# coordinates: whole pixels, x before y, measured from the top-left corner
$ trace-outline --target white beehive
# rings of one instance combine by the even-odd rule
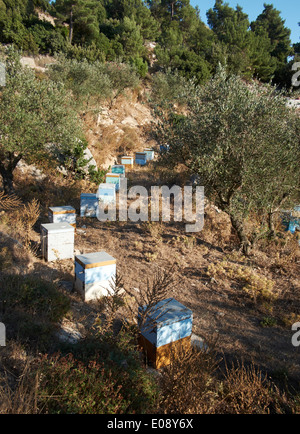
[[[155,153],[153,149],[147,148],[145,149],[144,150],[145,154],[146,152],[147,157],[147,161],[152,161],[154,159],[155,155]]]
[[[98,252],[96,253],[92,253],[81,255],[77,255],[75,258],[75,288],[82,296],[85,301],[96,300],[111,293],[111,286],[116,276],[116,259],[105,252]]]
[[[69,259],[74,259],[74,234],[75,230],[73,226],[68,223],[51,223],[49,224],[41,224],[41,245],[42,255],[45,260],[49,262],[58,260]]]
[[[98,199],[96,194],[88,193],[83,193],[81,194],[80,207],[80,216],[83,217],[97,217]]]
[[[117,192],[118,191],[119,191],[120,186],[121,174],[117,173],[107,173],[106,176],[106,183],[109,184],[114,184]]]
[[[103,203],[107,204],[110,203],[114,203],[116,200],[116,188],[115,184],[105,183],[103,183],[99,185],[98,190],[96,194],[98,200]]]
[[[68,223],[74,226],[75,228],[76,224],[76,211],[73,207],[69,206],[61,206],[57,207],[49,207],[49,210],[48,215],[50,223]]]

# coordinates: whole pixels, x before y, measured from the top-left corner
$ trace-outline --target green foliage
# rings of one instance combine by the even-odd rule
[[[138,74],[141,78],[145,78],[148,72],[148,66],[147,62],[144,61],[143,58],[139,57],[132,57],[130,60],[130,64],[135,68]]]
[[[80,61],[73,59],[68,59],[64,56],[60,56],[57,62],[49,68],[49,76],[53,81],[63,83],[66,88],[71,90],[77,104],[81,110],[98,110],[102,102],[107,99],[112,100],[123,92],[127,88],[134,88],[139,84],[139,79],[135,68],[127,64],[113,63],[106,63],[96,62],[90,63],[86,60]]]
[[[132,332],[123,329],[116,335],[105,328],[96,338],[85,339],[80,345],[69,349],[65,347],[65,352],[72,355],[66,356],[56,356],[52,358],[46,358],[43,369],[43,389],[44,401],[49,412],[54,413],[109,414],[128,413],[134,413],[141,414],[150,412],[156,403],[157,395],[157,388],[153,378],[147,373],[140,360],[138,351],[135,347]]]
[[[187,83],[187,80],[183,77],[176,71],[173,73],[171,69],[167,69],[166,73],[160,72],[156,73],[152,78],[151,99],[152,104],[162,104],[167,105],[175,101],[180,104],[186,103],[186,99],[184,94],[184,90]]]
[[[69,299],[58,290],[55,285],[49,282],[32,275],[22,276],[6,274],[2,274],[0,281],[0,304],[2,307],[2,320],[6,325],[8,333],[8,338],[18,338],[23,342],[37,343],[41,347],[52,345],[52,341],[56,323],[62,319],[69,309]],[[6,270],[7,274],[10,271]]]
[[[6,64],[6,85],[2,90],[0,97],[0,173],[3,179],[4,187],[8,193],[12,191],[13,172],[20,159],[24,159],[29,164],[36,163],[42,160],[47,160],[50,164],[57,159],[57,155],[67,153],[75,139],[82,137],[81,127],[78,116],[72,103],[71,95],[61,84],[48,80],[40,80],[36,78],[34,72],[26,68],[21,67],[18,53],[11,48],[7,53]]]
[[[279,209],[283,201],[290,199],[297,193],[299,176],[299,148],[298,144],[299,118],[295,112],[286,106],[286,99],[271,86],[263,86],[252,83],[248,85],[237,76],[228,76],[221,67],[215,78],[202,88],[191,83],[186,86],[184,93],[187,103],[187,115],[178,117],[172,105],[165,113],[161,112],[156,135],[161,144],[170,144],[170,151],[162,156],[162,163],[172,167],[183,163],[191,172],[199,175],[206,190],[206,196],[215,202],[218,207],[229,214],[233,227],[237,231],[245,253],[251,244],[248,237],[255,239],[255,230],[248,236],[245,230],[246,220],[250,212],[258,212],[263,226],[267,218]]]
[[[59,0],[50,4],[46,1],[34,2],[30,0],[20,1],[0,0],[0,42],[13,43],[18,47],[33,54],[44,53],[53,54],[59,52],[77,60],[127,62],[135,65],[140,76],[144,79],[147,70],[148,54],[145,48],[147,41],[156,42],[156,67],[166,69],[178,70],[186,78],[196,78],[199,84],[207,81],[216,70],[218,63],[226,64],[229,72],[242,75],[248,79],[254,77],[266,82],[273,80],[282,86],[289,87],[291,76],[288,66],[288,56],[293,54],[290,38],[290,32],[280,14],[272,5],[264,5],[264,10],[250,26],[248,16],[239,5],[234,9],[222,0],[216,0],[213,8],[209,9],[207,13],[209,28],[201,20],[198,7],[192,7],[189,0]],[[55,26],[39,19],[36,7],[55,18]]]
[[[110,371],[105,371],[102,365],[94,361],[90,361],[87,366],[70,355],[65,357],[54,356],[43,361],[42,372],[42,382],[40,394],[40,401],[42,405],[46,405],[47,412],[51,414],[112,414],[125,413],[127,408],[127,402],[123,399],[121,386],[117,385]]]
[[[90,181],[98,185],[105,182],[105,178],[107,171],[103,169],[98,168],[97,170],[95,167],[96,166],[89,166],[88,171]]]
[[[282,75],[286,65],[288,57],[293,53],[290,40],[291,30],[285,27],[285,22],[280,15],[280,11],[276,10],[272,4],[264,4],[264,10],[251,25],[252,31],[256,34],[260,34],[261,31],[265,31],[270,41],[269,54],[276,63],[275,78],[275,82],[290,86],[290,81],[287,83]]]

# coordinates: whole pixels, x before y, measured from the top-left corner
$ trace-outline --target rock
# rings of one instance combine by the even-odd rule
[[[207,349],[207,345],[205,344],[204,339],[199,336],[192,334],[191,337],[191,345],[195,348],[199,350],[205,350]]]
[[[132,127],[136,127],[139,126],[138,122],[133,117],[129,116],[125,118],[121,123],[123,125],[128,125]]]
[[[84,151],[84,159],[86,159],[88,161],[85,167],[84,168],[85,172],[88,173],[88,170],[90,166],[94,166],[97,171],[97,164],[94,158],[92,153],[91,152],[87,147]]]
[[[60,341],[72,344],[76,344],[80,341],[79,340],[83,338],[82,334],[80,333],[76,324],[69,322],[65,320],[62,324],[60,329],[57,334],[57,336]]]
[[[41,181],[46,178],[46,175],[39,169],[35,166],[33,165],[29,165],[22,160],[21,159],[17,165],[17,167],[21,172],[22,174],[31,175],[35,177],[38,181]]]
[[[76,229],[76,233],[78,234],[85,235],[86,233],[86,231],[82,229]]]

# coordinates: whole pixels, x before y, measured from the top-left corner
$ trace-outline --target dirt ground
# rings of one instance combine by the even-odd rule
[[[236,241],[226,218],[214,208],[206,211],[205,227],[201,233],[186,235],[183,223],[156,223],[150,227],[143,223],[119,222],[101,222],[92,218],[77,218],[77,229],[75,239],[75,254],[105,251],[116,258],[118,274],[122,276],[126,289],[141,289],[158,268],[167,270],[174,265],[175,283],[169,290],[168,297],[173,297],[193,311],[193,332],[208,342],[214,341],[219,358],[229,364],[236,359],[253,362],[272,377],[282,379],[288,377],[296,386],[300,381],[300,348],[293,347],[291,325],[285,318],[300,319],[300,303],[299,254],[288,269],[276,267],[276,259],[272,253],[257,252],[249,258],[244,258],[239,252],[233,252],[233,246]],[[33,272],[59,283],[71,298],[73,315],[72,321],[83,335],[97,317],[97,309],[93,303],[84,303],[78,294],[70,291],[74,277],[74,265],[72,260],[45,263],[41,258],[35,258],[31,266]],[[218,264],[225,260],[232,265],[250,267],[257,273],[274,281],[277,298],[271,303],[255,302],[243,291],[242,286],[236,279],[225,276],[212,277],[206,272],[211,264]],[[132,186],[134,178],[147,185],[153,179],[151,171],[137,169],[128,176]],[[48,221],[45,211],[36,227],[35,240],[39,240],[39,224]],[[72,204],[79,212],[79,197],[75,196]],[[269,317],[275,320],[271,323],[266,322]]]

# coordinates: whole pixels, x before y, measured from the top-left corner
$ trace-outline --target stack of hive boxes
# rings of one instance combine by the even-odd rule
[[[105,252],[90,253],[82,255],[77,255],[75,258],[75,288],[81,295],[85,301],[96,300],[102,297],[110,294],[113,283],[116,277],[116,259]]]
[[[153,364],[156,369],[169,365],[173,354],[176,355],[176,351],[180,349],[188,349],[191,344],[192,326],[193,316],[192,311],[174,299],[170,298],[159,302],[147,312],[147,306],[139,307],[139,322],[144,318],[140,327],[140,334],[139,343],[145,352],[147,357]]]

